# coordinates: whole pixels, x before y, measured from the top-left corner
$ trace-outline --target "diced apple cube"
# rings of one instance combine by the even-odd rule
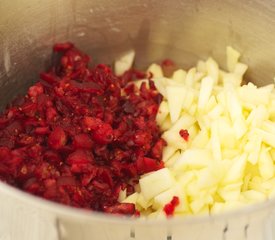
[[[169,145],[167,146],[165,146],[162,153],[162,160],[165,162],[167,162],[172,155],[173,157],[173,155],[177,150],[177,148]]]
[[[186,113],[184,113],[173,125],[170,130],[173,131],[178,131],[178,132],[182,129],[187,129],[193,125],[196,121],[196,119],[192,116]]]
[[[225,184],[234,183],[242,180],[244,173],[247,161],[247,154],[245,153],[241,154],[243,155],[238,156],[234,159],[232,160],[232,164],[226,175],[224,176],[223,183]]]
[[[139,182],[140,183],[141,193],[147,201],[153,198],[159,194],[167,190],[173,186],[175,181],[169,170],[166,168],[164,168],[157,171],[151,173],[143,177],[143,175],[141,178]]]
[[[186,76],[187,74],[185,70],[181,69],[177,70],[173,73],[172,79],[177,82],[180,83],[184,83],[185,81]]]
[[[204,148],[207,144],[209,141],[209,135],[207,130],[202,130],[198,132],[198,133],[193,140],[191,144],[191,148]]]
[[[174,187],[167,190],[161,193],[154,197],[153,204],[153,208],[157,210],[158,209],[162,209],[165,205],[169,203],[174,196],[178,196],[179,194],[179,189],[177,185],[174,186]]]
[[[235,74],[238,76],[242,79],[243,75],[244,75],[248,68],[249,67],[245,64],[241,63],[237,63],[235,66],[234,73]]]
[[[165,166],[169,168],[169,169],[173,167],[175,163],[178,159],[180,157],[180,153],[181,152],[177,151],[167,160],[169,161],[165,162]]]
[[[206,77],[202,79],[200,91],[198,103],[198,107],[199,109],[203,109],[206,105],[208,102],[209,98],[210,98],[214,83],[214,81],[212,77]]]
[[[157,64],[153,63],[154,64],[151,64],[147,70],[147,73],[151,73],[153,74],[153,78],[162,78],[164,76],[163,73],[161,66]]]
[[[118,201],[121,202],[126,199],[127,193],[127,189],[123,189],[125,190],[120,190],[119,194]]]
[[[196,68],[191,68],[187,73],[185,80],[185,82],[186,86],[190,87],[193,86],[194,82],[195,72],[196,74]]]
[[[153,79],[152,79],[154,82],[155,86],[159,93],[161,93],[163,95],[164,99],[167,99],[167,95],[166,88],[168,84],[169,80],[169,79],[162,77],[153,77]]]
[[[169,145],[174,147],[178,149],[182,149],[183,150],[187,148],[187,142],[180,136],[179,131],[174,131],[170,130],[163,133],[162,137],[168,144]]]
[[[136,192],[130,195],[121,202],[123,203],[131,203],[136,204],[137,199],[139,195],[140,194]]]
[[[207,72],[206,64],[205,61],[199,60],[197,63],[197,67],[196,67],[198,72],[205,73]]]
[[[239,139],[243,137],[243,136],[247,131],[247,126],[243,117],[242,116],[238,118],[234,121],[233,127],[236,138]]]
[[[218,191],[219,195],[223,198],[224,201],[238,201],[240,197],[241,189],[242,182],[238,182],[238,183],[231,184],[220,188]]]
[[[252,201],[250,202],[254,202],[263,201],[267,199],[267,197],[264,193],[254,190],[247,190],[249,191],[242,192],[242,194],[246,199]]]
[[[210,132],[211,137],[210,140],[212,152],[213,156],[216,161],[220,161],[222,157],[221,150],[221,144],[219,136],[218,127],[218,121],[216,120],[217,121],[213,121],[211,125],[211,134]]]
[[[274,176],[274,174],[273,161],[269,152],[270,148],[264,147],[262,147],[260,153],[258,164],[259,164],[259,171],[262,178],[266,180],[269,179]]]
[[[137,204],[145,210],[147,210],[151,205],[152,207],[153,202],[154,201],[150,200],[149,201],[144,198],[143,194],[140,193],[138,196],[137,201],[136,199],[136,204]]]
[[[204,149],[187,149],[182,153],[180,157],[174,165],[174,168],[172,168],[176,171],[182,171],[188,168],[195,169],[200,169],[209,166],[210,163],[213,162],[213,156],[210,150]]]
[[[164,122],[165,118],[167,117],[169,113],[169,109],[167,101],[162,101],[159,107],[159,108],[156,118],[157,124],[160,125]]]
[[[115,73],[116,75],[120,76],[125,72],[127,71],[132,67],[135,55],[135,51],[134,50],[130,50],[130,51],[126,53],[116,60],[114,65]]]
[[[160,128],[163,132],[171,128],[172,126],[172,124],[170,116],[167,116],[160,126]]]
[[[230,46],[227,46],[226,50],[227,60],[227,67],[228,71],[233,72],[234,72],[236,65],[238,62],[240,55],[241,54]]]
[[[218,82],[219,76],[219,67],[216,61],[212,58],[208,58],[206,62],[206,65],[208,76],[212,78],[215,84],[219,83]]]
[[[185,97],[185,93],[186,93],[185,87],[173,86],[167,86],[166,90],[167,94],[168,105],[171,119],[172,123],[176,122],[180,115],[180,114]]]

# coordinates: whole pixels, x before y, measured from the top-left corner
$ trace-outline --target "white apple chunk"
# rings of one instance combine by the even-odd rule
[[[127,195],[127,189],[123,189],[125,190],[120,190],[119,194],[118,201],[121,202],[126,199]]]
[[[171,201],[174,196],[178,196],[180,192],[179,186],[176,183],[175,186],[161,193],[154,197],[153,202],[153,206],[151,206],[155,209],[162,209],[165,205]]]
[[[142,176],[136,189],[137,193],[127,197],[124,192],[120,192],[120,200],[134,202],[143,215],[153,218],[165,218],[163,207],[175,196],[180,197],[180,204],[175,208],[174,216],[183,216],[193,214],[209,214],[222,212],[243,206],[247,204],[265,200],[275,196],[275,95],[274,83],[259,88],[251,83],[242,86],[243,77],[247,69],[247,65],[239,62],[240,54],[231,47],[227,47],[227,67],[229,72],[220,69],[216,61],[211,58],[198,62],[196,68],[191,68],[186,72],[181,69],[175,71],[171,78],[164,78],[160,65],[151,65],[149,69],[155,75],[153,79],[157,89],[164,97],[160,105],[156,120],[162,131],[162,137],[167,143],[163,150],[162,159],[166,168]],[[189,134],[188,140],[184,140],[179,133],[181,129],[187,130]]]
[[[154,63],[150,65],[146,72],[148,73],[152,73],[153,74],[153,78],[162,78],[164,76],[163,73],[161,66],[157,64]]]
[[[158,112],[156,118],[157,124],[160,126],[164,121],[169,114],[169,109],[167,101],[162,101],[159,107]]]
[[[180,155],[180,151],[177,151],[166,161],[165,166],[171,169],[177,160],[179,159]]]
[[[172,126],[172,124],[170,116],[167,116],[163,122],[161,123],[160,128],[162,132],[169,130]]]
[[[170,130],[163,133],[162,137],[168,144],[169,145],[175,147],[175,148],[184,150],[186,149],[188,144],[187,143],[184,139],[180,136],[179,131],[176,131]]]
[[[180,115],[180,114],[185,97],[185,87],[179,86],[167,86],[166,90],[167,94],[167,98],[169,109],[171,119],[172,123],[176,122]]]
[[[192,68],[188,70],[185,80],[185,85],[188,87],[192,87],[194,83],[195,74],[196,72],[196,68]]]
[[[232,164],[230,168],[224,177],[223,181],[221,182],[224,184],[234,183],[242,180],[247,161],[247,153],[246,155],[245,153],[240,156],[238,156],[234,159],[232,160]]]
[[[229,72],[234,72],[235,69],[237,64],[240,57],[240,53],[234,49],[230,46],[227,46],[226,50],[227,62],[227,68]]]
[[[208,76],[212,78],[215,84],[217,84],[219,79],[219,68],[217,63],[214,59],[210,57],[210,58],[207,59],[206,64],[206,65]]]
[[[139,181],[141,192],[141,193],[147,201],[148,201],[156,196],[161,193],[167,190],[173,186],[175,182],[175,180],[171,173],[167,168],[164,168],[157,171],[153,172],[141,177],[140,181]]]
[[[115,61],[114,67],[115,73],[117,76],[121,76],[123,73],[127,71],[132,67],[135,56],[135,51],[133,50],[131,50],[129,51],[120,57]]]
[[[136,204],[137,198],[138,200],[139,193],[136,192],[130,195],[121,202],[123,203],[131,203]]]
[[[266,180],[271,178],[274,176],[274,172],[273,161],[269,152],[270,148],[264,147],[262,147],[261,150],[258,163],[259,167],[259,172],[262,178]]]
[[[177,148],[170,145],[166,146],[165,146],[162,153],[162,160],[165,162],[167,162],[172,155],[177,151]]]
[[[199,98],[198,103],[198,107],[199,109],[203,109],[207,103],[211,95],[214,84],[214,81],[212,77],[206,77],[202,79],[200,90]]]
[[[178,132],[182,129],[187,129],[193,125],[196,121],[196,119],[192,116],[186,113],[184,113],[172,126],[170,129],[172,131],[178,131]]]
[[[187,74],[186,71],[182,69],[180,69],[176,70],[173,74],[172,78],[175,82],[182,83],[182,85],[185,81],[186,77]]]
[[[245,64],[241,63],[238,63],[235,65],[234,74],[238,75],[235,77],[237,78],[238,76],[241,80],[243,77],[243,76],[246,72],[248,68],[249,67]]]
[[[199,169],[204,168],[210,165],[213,160],[213,156],[210,150],[204,149],[187,149],[182,153],[180,157],[175,163],[173,169],[175,172],[182,171],[182,172],[189,168],[194,169]]]

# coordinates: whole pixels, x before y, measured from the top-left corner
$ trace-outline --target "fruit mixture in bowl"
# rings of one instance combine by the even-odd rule
[[[54,64],[48,71],[41,73],[39,81],[29,88],[27,94],[14,100],[0,116],[0,179],[11,185],[40,197],[71,206],[109,213],[158,218],[196,214],[212,214],[269,199],[275,193],[275,97],[274,84],[258,87],[251,83],[242,84],[247,65],[239,62],[240,54],[231,47],[227,47],[227,71],[221,70],[213,58],[198,62],[197,66],[186,71],[177,67],[173,61],[165,60],[160,64],[153,64],[145,71],[136,70],[133,66],[135,52],[131,50],[116,60],[113,68],[103,64],[89,67],[90,58],[70,43],[61,43],[53,46]]]

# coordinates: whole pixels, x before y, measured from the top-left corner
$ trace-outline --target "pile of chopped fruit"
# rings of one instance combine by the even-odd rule
[[[142,77],[146,77],[145,73],[132,70],[126,71],[121,77],[116,77],[109,66],[101,64],[92,68],[88,67],[89,57],[69,43],[54,45],[54,56],[57,63],[48,71],[40,74],[40,79],[35,85],[31,86],[25,96],[17,99],[10,105],[0,117],[0,179],[5,182],[30,193],[51,200],[72,206],[110,213],[116,213],[133,215],[138,214],[133,203],[119,203],[118,199],[121,189],[128,195],[132,194],[140,175],[164,167],[161,159],[163,147],[167,144],[161,137],[161,132],[155,120],[159,105],[162,99],[151,80],[149,89],[143,84],[136,93],[132,87],[125,86],[130,82]]]
[[[268,199],[275,195],[275,93],[274,84],[258,87],[251,83],[241,85],[248,66],[239,62],[240,53],[231,47],[227,47],[227,71],[219,69],[218,65],[212,58],[198,62],[197,66],[186,71],[177,68],[169,61],[164,61],[162,65],[152,64],[147,71],[153,74],[153,80],[157,89],[163,96],[156,119],[162,131],[162,137],[168,145],[164,147],[162,159],[166,168],[141,176],[136,192],[127,197],[125,191],[120,194],[122,202],[134,203],[142,216],[153,218],[160,218],[171,215],[178,216],[219,213]],[[140,80],[141,83],[148,80]]]
[[[135,54],[133,50],[120,57],[114,64],[114,70],[103,63],[89,68],[89,57],[69,43],[54,45],[54,64],[50,70],[40,74],[40,80],[30,88],[25,96],[17,98],[0,116],[0,180],[35,195],[57,202],[76,207],[109,213],[146,216],[152,218],[217,213],[260,201],[267,200],[275,194],[275,95],[274,84],[258,87],[250,83],[242,85],[243,77],[248,66],[239,62],[240,54],[231,47],[227,48],[227,71],[221,70],[212,58],[198,62],[197,66],[187,71],[180,69],[170,60],[163,61],[161,65],[152,64],[145,73],[132,68]]]

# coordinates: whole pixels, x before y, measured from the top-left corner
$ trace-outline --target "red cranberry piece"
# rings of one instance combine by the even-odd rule
[[[79,134],[75,136],[74,137],[73,144],[75,149],[82,149],[80,148],[87,149],[91,149],[91,148],[93,145],[93,143],[90,136],[87,134],[86,134],[82,133],[84,134]]]
[[[68,42],[64,43],[58,43],[53,46],[53,51],[58,52],[64,52],[73,48],[74,46],[72,43]]]
[[[113,130],[110,124],[108,124],[104,123],[100,125],[99,128],[95,129],[92,133],[92,137],[95,142],[99,144],[103,144],[104,145],[110,143],[113,139]]]
[[[45,152],[43,157],[44,159],[44,161],[51,163],[61,165],[59,164],[63,161],[62,160],[60,156],[57,152],[52,150],[49,150]]]
[[[40,185],[37,181],[36,178],[32,178],[28,179],[25,183],[23,187],[23,189],[31,193],[35,194],[39,191],[40,187]]]
[[[147,173],[149,172],[158,170],[164,167],[164,163],[162,162],[160,162],[155,159],[150,158],[146,157],[139,157],[136,164],[137,164],[137,169],[140,175],[141,174]]]
[[[179,132],[180,136],[186,141],[188,141],[189,137],[189,135],[188,130],[184,129],[181,129]]]
[[[29,96],[32,97],[36,97],[44,92],[44,90],[42,84],[38,83],[37,84],[29,88],[28,93]]]
[[[61,127],[56,127],[50,134],[48,140],[48,145],[52,148],[57,150],[63,147],[66,143],[66,135],[64,131]]]
[[[134,137],[134,141],[136,145],[141,147],[147,144],[147,142],[150,142],[152,138],[152,135],[151,137],[150,133],[143,131],[136,131]]]
[[[171,77],[173,73],[177,68],[175,63],[170,59],[166,59],[162,61],[161,65],[164,75],[164,76],[169,77]]]
[[[153,158],[160,160],[162,156],[162,153],[163,149],[167,144],[165,140],[161,138],[155,143],[155,144],[151,150],[151,154]]]
[[[169,217],[173,215],[174,213],[174,209],[175,211],[176,206],[178,206],[180,202],[178,197],[176,196],[174,196],[171,201],[171,202],[165,205],[163,209],[167,216]]]
[[[56,116],[57,116],[57,112],[53,107],[49,107],[48,109],[47,107],[46,113],[46,117],[48,122],[53,121],[54,121]]]
[[[65,186],[63,185],[69,186],[67,185],[72,186],[76,186],[76,181],[74,177],[72,176],[62,176],[58,177],[57,181],[57,185],[60,186]]]
[[[81,164],[92,163],[93,161],[94,160],[92,155],[91,152],[84,150],[76,150],[76,151],[69,155],[66,161],[68,163],[72,165],[73,164]]]
[[[8,162],[10,160],[12,156],[11,154],[11,150],[7,147],[0,147],[0,161],[4,163]]]
[[[50,131],[49,127],[38,127],[35,129],[35,133],[41,135],[45,135],[49,133],[50,133]]]

